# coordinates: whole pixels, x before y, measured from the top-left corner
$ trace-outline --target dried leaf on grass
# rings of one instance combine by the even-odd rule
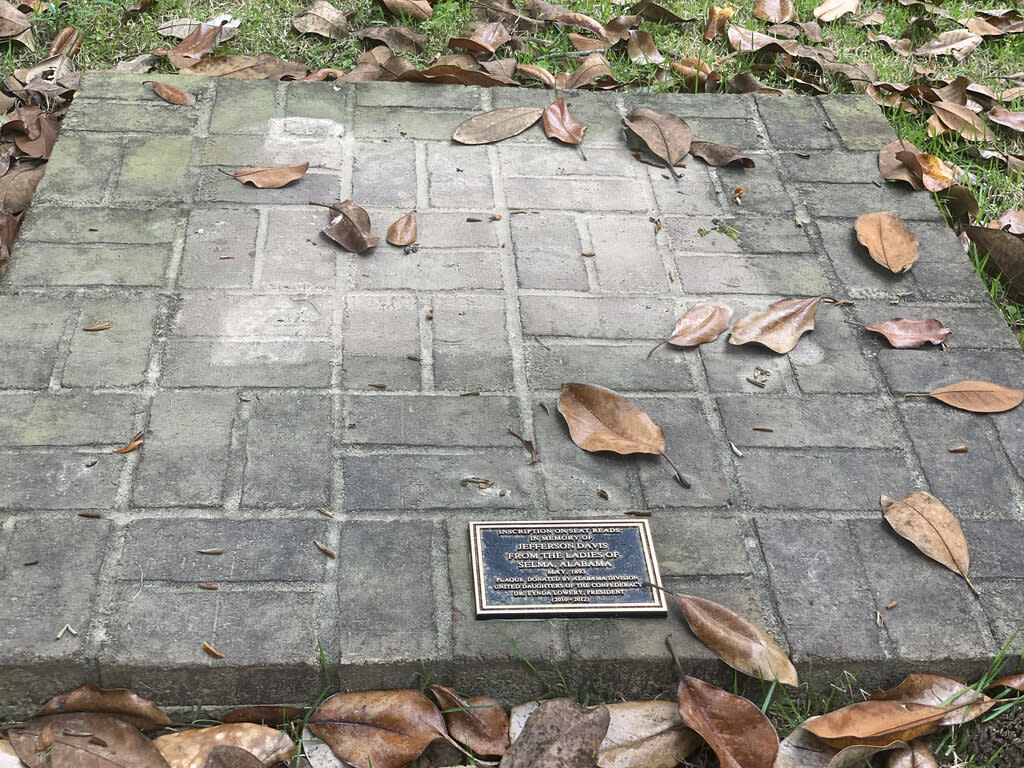
[[[437,700],[448,728],[448,734],[476,755],[489,756],[502,756],[509,747],[509,725],[508,718],[503,708],[493,699],[486,697],[465,698],[451,688],[439,685],[431,685],[429,690]]]
[[[205,24],[199,25],[176,46],[172,49],[153,51],[159,55],[165,55],[173,66],[177,69],[183,69],[195,64],[210,54],[220,41],[221,25]]]
[[[393,245],[401,247],[409,245],[415,242],[418,234],[416,218],[414,213],[408,213],[401,217],[389,226],[386,236],[387,242]]]
[[[452,140],[464,144],[473,145],[489,143],[504,140],[523,132],[541,119],[544,109],[539,107],[513,107],[493,110],[469,118],[458,126],[452,136]]]
[[[774,23],[784,23],[798,20],[798,15],[794,6],[792,0],[756,0],[754,10],[754,14],[757,18]]]
[[[296,744],[285,734],[277,729],[251,723],[235,723],[182,731],[157,737],[153,742],[171,768],[192,768],[203,765],[212,750],[218,746],[229,746],[242,749],[254,755],[263,766],[270,766],[277,762],[286,762],[296,755]]]
[[[930,56],[951,55],[958,61],[962,61],[982,42],[983,38],[966,29],[957,29],[943,32],[912,51],[913,55],[922,56]]]
[[[511,40],[511,36],[501,22],[494,22],[477,27],[470,38],[450,38],[449,47],[467,50],[479,57],[492,57],[498,48]]]
[[[692,307],[677,320],[674,330],[667,342],[675,346],[684,347],[692,347],[712,341],[717,338],[727,329],[733,314],[733,309],[719,302],[710,301],[697,304]]]
[[[168,764],[152,741],[127,722],[106,715],[91,713],[72,713],[35,718],[11,729],[8,733],[11,745],[24,763],[30,768],[48,768],[52,766],[116,766],[120,768],[168,768]]]
[[[606,707],[601,706],[587,710],[566,699],[554,699],[540,703],[527,720],[521,733],[508,749],[500,763],[501,768],[538,768],[542,766],[558,766],[562,768],[593,768],[597,762],[599,747],[608,729],[610,716]]]
[[[606,705],[609,715],[609,723],[606,734],[599,747],[597,764],[599,768],[673,768],[684,761],[699,748],[702,740],[693,730],[685,726],[680,718],[677,704],[669,701],[649,701],[612,703]]]
[[[302,34],[314,34],[325,38],[339,41],[345,39],[348,34],[348,21],[346,15],[326,0],[313,0],[313,2],[293,20],[293,27]]]
[[[665,58],[659,51],[652,35],[644,30],[631,30],[627,42],[627,54],[632,62],[640,65],[653,64],[660,64],[664,62]]]
[[[310,72],[309,68],[297,63],[286,61],[271,53],[260,53],[256,57],[240,55],[208,56],[186,68],[180,69],[179,74],[215,77],[224,77],[240,79],[255,79],[278,80],[286,78],[295,79],[303,79]]]
[[[908,393],[906,397],[930,396],[958,409],[978,413],[994,413],[1008,411],[1019,405],[1024,398],[1023,391],[988,382],[975,380],[965,380],[953,384],[937,388],[927,393]]]
[[[909,152],[916,156],[921,153],[917,147],[908,141],[902,139],[898,139],[884,146],[879,152],[878,161],[879,171],[884,178],[891,181],[904,181],[917,191],[923,189],[923,182],[918,174],[901,160],[899,154]]]
[[[664,162],[672,173],[676,175],[673,167],[689,153],[692,141],[692,132],[685,120],[673,114],[663,114],[641,107],[633,110],[622,120],[627,132],[627,142],[631,147],[636,146]]]
[[[330,222],[322,231],[327,236],[350,252],[360,253],[379,244],[379,238],[371,234],[371,227],[368,213],[362,208],[349,199],[345,201],[331,205],[330,209],[335,215]]]
[[[901,318],[894,318],[882,323],[866,324],[864,329],[883,335],[889,342],[892,347],[899,349],[917,348],[926,343],[937,345],[942,344],[952,331],[935,318],[928,318],[920,320],[913,320]]]
[[[810,718],[803,723],[803,727],[818,738],[838,749],[856,746],[888,747],[895,742],[905,742],[934,731],[945,714],[944,710],[930,706],[893,701],[866,701],[852,704],[827,714]]]
[[[159,729],[173,724],[166,713],[152,702],[126,689],[104,689],[89,683],[69,691],[57,695],[47,701],[34,717],[77,712],[90,712],[100,714],[106,714],[124,721],[143,731]]]
[[[813,14],[815,18],[825,22],[831,22],[847,14],[855,13],[858,9],[859,5],[859,0],[826,0],[813,10]]]
[[[938,763],[927,741],[920,739],[915,739],[911,743],[893,750],[887,754],[884,768],[938,768]]]
[[[194,104],[196,100],[194,95],[183,89],[177,86],[157,81],[154,81],[150,83],[152,89],[156,95],[166,102],[177,105],[184,106],[190,106]]]
[[[366,691],[335,694],[324,701],[309,718],[307,725],[314,734],[323,739],[338,758],[361,768],[399,768],[416,759],[428,745],[446,733],[443,719],[436,706],[417,690],[390,690],[386,691]]]
[[[916,237],[900,219],[888,212],[876,212],[860,216],[856,221],[855,225],[858,241],[867,248],[873,260],[895,273],[903,272],[909,269],[918,258],[918,245]]]
[[[897,152],[897,159],[921,180],[923,187],[929,191],[935,192],[944,191],[956,183],[957,171],[935,155],[905,151]]]
[[[254,723],[272,727],[278,727],[284,724],[301,718],[305,712],[305,708],[280,705],[255,705],[234,709],[224,713],[219,718],[222,723]]]
[[[550,139],[556,139],[564,143],[575,145],[583,141],[586,127],[577,122],[570,112],[564,98],[560,98],[544,109],[542,117],[546,136]]]
[[[870,695],[869,700],[890,700],[923,704],[944,709],[947,714],[940,722],[940,726],[960,725],[975,719],[991,709],[996,702],[989,697],[966,685],[964,681],[927,673],[915,673],[909,675],[898,685],[886,691]]]
[[[240,169],[234,173],[233,177],[242,183],[249,183],[260,189],[277,189],[283,187],[300,178],[305,174],[309,166],[308,161],[298,165],[283,167],[253,167]]]
[[[969,141],[989,141],[992,137],[991,133],[982,119],[966,106],[950,102],[939,102],[931,103],[935,118],[950,130],[956,132],[963,138]]]
[[[729,339],[729,343],[738,345],[755,342],[763,345],[782,355],[791,351],[804,333],[813,330],[815,315],[820,302],[820,296],[802,299],[786,299],[776,302],[767,310],[747,314],[736,322]]]
[[[432,8],[428,0],[374,0],[375,4],[395,16],[404,17],[410,17],[418,21],[424,21],[432,17]]]
[[[427,36],[405,26],[385,26],[383,27],[368,27],[355,32],[356,37],[363,41],[376,42],[386,46],[397,53],[421,53],[426,50],[427,42]]]
[[[967,236],[977,247],[980,253],[986,257],[982,264],[987,274],[998,279],[1001,287],[1011,301],[1024,302],[1024,239],[1004,230],[999,230],[985,227],[969,226],[963,229]]]
[[[998,217],[989,222],[988,228],[999,230],[1006,230],[1015,235],[1024,235],[1024,210],[1008,210]]]
[[[1014,112],[1006,109],[998,105],[994,105],[987,114],[989,119],[998,124],[1018,132],[1024,132],[1024,112]]]
[[[601,386],[577,383],[563,383],[557,408],[566,420],[573,442],[582,449],[589,451],[610,451],[620,454],[662,454],[665,448],[665,439],[662,431],[645,412],[618,393]]]
[[[900,499],[893,499],[883,495],[881,501],[883,515],[895,532],[912,543],[924,554],[962,576],[971,590],[977,594],[977,590],[968,577],[970,558],[966,540],[960,524],[950,511],[938,498],[927,492],[915,491]],[[923,734],[925,732],[899,737],[907,740]],[[942,714],[941,720],[946,714],[945,710],[939,709]]]
[[[683,675],[677,689],[679,713],[683,722],[699,734],[713,750],[723,768],[772,768],[779,744],[776,732],[767,717],[751,702],[698,679]]]
[[[704,40],[711,41],[718,37],[726,32],[726,26],[729,20],[734,15],[734,8],[727,6],[720,7],[716,5],[709,6],[703,33]]]

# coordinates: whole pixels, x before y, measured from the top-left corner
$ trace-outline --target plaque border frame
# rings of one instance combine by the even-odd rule
[[[648,521],[644,519],[629,520],[584,518],[541,521],[530,520],[474,521],[469,522],[470,552],[476,619],[502,618],[530,618],[604,616],[665,617],[669,611]],[[487,605],[484,578],[483,553],[479,537],[482,530],[508,527],[545,529],[579,526],[614,526],[635,528],[639,534],[641,550],[648,578],[644,579],[660,588],[654,590],[654,601],[646,603],[589,603],[584,605],[562,604],[557,605],[533,604],[510,606]]]

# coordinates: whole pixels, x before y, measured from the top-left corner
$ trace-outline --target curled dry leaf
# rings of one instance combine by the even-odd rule
[[[999,230],[1006,230],[1015,235],[1024,235],[1024,210],[1008,210],[997,218],[990,221],[987,228]]]
[[[974,413],[996,413],[1011,410],[1024,401],[1024,391],[1019,390],[988,382],[976,380],[965,380],[956,383],[937,388],[927,393],[908,393],[906,397],[930,396],[956,408]]]
[[[168,764],[153,742],[128,723],[110,716],[92,713],[71,713],[35,718],[11,729],[8,734],[12,746],[24,763],[31,768],[42,768],[46,766],[114,766],[118,768],[168,768]]]
[[[308,169],[309,163],[305,162],[299,165],[284,167],[253,167],[240,169],[234,173],[233,177],[242,183],[250,183],[261,189],[275,189],[280,188],[302,177]]]
[[[860,216],[854,224],[859,242],[867,248],[873,260],[895,273],[903,272],[909,269],[918,258],[918,245],[916,237],[900,219],[888,212],[876,212]]]
[[[1024,692],[1024,673],[1020,673],[1000,678],[991,682],[985,690],[990,690],[997,687],[1004,687],[1011,688],[1018,691]]]
[[[803,333],[813,330],[815,315],[820,302],[820,296],[802,299],[786,299],[776,302],[767,310],[748,314],[736,321],[729,339],[729,343],[739,345],[754,342],[761,344],[781,354],[787,353],[795,347]]]
[[[968,576],[970,559],[967,543],[960,524],[950,511],[938,498],[927,492],[915,491],[900,499],[893,499],[883,495],[881,501],[883,515],[895,532],[912,543],[924,554],[962,576],[973,592],[978,593]],[[914,738],[921,733],[901,738]]]
[[[194,105],[196,100],[194,95],[177,86],[157,81],[153,81],[150,85],[155,94],[166,102],[177,105],[186,106]]]
[[[182,39],[180,43],[172,49],[163,51],[154,51],[158,54],[166,55],[173,66],[179,70],[194,65],[212,52],[212,51],[220,41],[221,29],[221,24],[208,24],[204,23],[198,25],[192,32]]]
[[[864,746],[887,747],[895,742],[911,740],[935,730],[945,714],[944,710],[931,706],[892,701],[866,701],[852,704],[825,715],[810,718],[803,723],[803,727],[817,737],[832,746],[841,749],[858,745]]]
[[[882,323],[864,325],[866,330],[883,335],[893,348],[904,349],[915,348],[929,342],[935,345],[941,344],[952,331],[938,320],[931,318],[920,320],[912,320],[900,318],[894,318]]]
[[[692,307],[677,320],[674,330],[667,342],[675,346],[684,347],[691,347],[712,341],[717,338],[727,329],[734,311],[728,306],[718,302],[709,301],[697,304]]]
[[[443,713],[451,736],[477,755],[490,756],[502,756],[509,747],[509,721],[504,709],[493,699],[486,697],[465,698],[459,695],[453,688],[437,685],[430,685],[430,691],[437,700]]]
[[[754,160],[742,154],[737,148],[706,141],[693,140],[690,147],[690,153],[702,159],[709,165],[716,167],[722,167],[733,164],[737,164],[745,168],[752,168],[756,166]]]
[[[155,730],[171,725],[172,721],[163,710],[150,701],[141,697],[128,689],[104,689],[90,683],[57,695],[47,701],[34,717],[77,712],[90,712],[109,715],[124,721],[141,730]]]
[[[566,420],[573,442],[582,449],[589,451],[610,451],[620,454],[644,453],[649,454],[662,454],[665,448],[665,439],[661,428],[654,424],[647,414],[621,395],[611,390],[600,386],[578,383],[563,383],[557,408]]]
[[[938,768],[938,763],[927,741],[920,739],[915,739],[911,743],[895,749],[890,752],[886,756],[885,768]]]
[[[488,24],[484,24],[476,28],[470,38],[453,38],[449,40],[449,47],[464,49],[474,54],[479,58],[492,57],[498,48],[511,40],[511,36],[499,20]]]
[[[790,55],[796,55],[800,50],[799,45],[796,41],[780,39],[732,24],[727,28],[727,35],[730,45],[735,51],[746,52],[754,52],[765,49],[782,51]]]
[[[219,719],[224,723],[253,723],[272,727],[276,727],[301,718],[305,712],[305,708],[279,705],[255,705],[231,710],[221,715]]]
[[[584,138],[586,127],[577,122],[569,111],[564,98],[559,98],[543,110],[543,123],[546,136],[550,139],[556,139],[567,144],[579,144]]]
[[[609,712],[605,706],[588,709],[579,706],[567,699],[554,699],[540,703],[527,719],[522,731],[506,752],[500,763],[501,768],[536,768],[540,766],[558,766],[562,768],[593,768],[597,761],[599,747],[609,727]]]
[[[783,650],[760,628],[722,605],[696,596],[676,594],[676,598],[692,631],[704,644],[731,667],[750,676],[766,680],[778,679],[781,684],[798,686],[798,674]]]
[[[992,136],[984,121],[967,106],[951,102],[938,101],[931,104],[934,114],[944,125],[965,139],[971,141],[991,141]]]
[[[296,744],[285,734],[277,729],[251,723],[235,723],[182,731],[157,737],[153,742],[171,768],[191,768],[202,765],[214,748],[220,745],[239,748],[251,753],[266,767],[278,762],[286,762],[296,755]]]
[[[1012,301],[1024,302],[1024,239],[1016,236],[1007,231],[983,227],[967,226],[964,231],[969,239],[976,245],[979,251],[988,256],[984,261],[985,272],[992,276],[999,279],[1000,285]]]
[[[662,64],[665,60],[664,56],[659,52],[653,36],[645,30],[631,30],[627,42],[627,54],[632,62],[642,65],[651,64]]]
[[[938,35],[912,51],[913,55],[922,56],[929,56],[952,55],[957,61],[961,61],[975,49],[983,41],[982,37],[966,29],[953,29]]]
[[[407,213],[390,225],[387,231],[386,238],[387,242],[393,245],[400,247],[410,245],[416,241],[418,234],[417,221],[414,213]]]
[[[462,144],[473,145],[495,142],[515,136],[529,128],[541,118],[544,111],[541,107],[513,107],[493,110],[469,118],[458,126],[452,136],[452,140]]]
[[[676,691],[681,720],[700,735],[716,754],[722,768],[772,768],[779,745],[778,737],[768,718],[751,702],[698,679],[683,675]]]
[[[314,34],[328,39],[343,40],[348,34],[348,21],[346,15],[326,0],[314,0],[311,4],[293,20],[293,27],[302,34]]]
[[[0,212],[17,212],[25,210],[29,207],[36,188],[41,180],[45,172],[45,164],[35,164],[23,163],[14,166],[4,174],[0,176]]]
[[[813,14],[816,19],[825,22],[831,22],[847,14],[854,13],[858,10],[859,4],[859,0],[826,0],[813,10]]]
[[[915,157],[922,152],[910,142],[902,139],[898,139],[884,146],[879,152],[878,161],[878,168],[883,178],[892,181],[905,181],[915,190],[923,190],[923,183],[918,173],[904,163],[899,157],[901,153],[907,152],[912,153]]]
[[[627,142],[631,147],[635,146],[658,158],[667,165],[672,173],[676,175],[673,167],[689,153],[692,140],[692,132],[685,120],[673,114],[661,114],[642,107],[633,110],[621,121],[626,129]]]
[[[756,0],[754,10],[754,14],[757,18],[774,23],[784,23],[798,20],[798,15],[794,6],[792,0]]]
[[[391,690],[387,691],[366,691],[335,694],[324,701],[309,718],[307,725],[312,732],[325,741],[337,758],[361,768],[399,768],[416,759],[426,747],[445,733],[445,726],[440,712],[423,694],[414,690]]]
[[[703,33],[704,40],[709,41],[713,40],[726,32],[726,25],[733,15],[734,9],[728,6],[720,7],[716,5],[711,5],[708,10],[707,17]]]
[[[867,764],[867,758],[876,753],[905,746],[905,742],[897,741],[883,747],[860,745],[855,745],[839,750],[825,743],[803,727],[799,726],[781,742],[773,768],[860,768]]]
[[[931,154],[902,151],[897,153],[897,159],[901,162],[920,179],[925,189],[934,192],[943,191],[956,184],[956,170],[937,157]]]
[[[597,764],[599,768],[673,768],[684,761],[699,748],[702,740],[693,730],[685,726],[680,718],[677,705],[669,701],[655,701],[621,702],[606,705],[609,715],[609,724],[606,734],[599,747]]]
[[[360,253],[377,245],[380,239],[371,233],[369,215],[365,210],[349,199],[330,206],[331,211],[336,214],[329,224],[321,231],[327,236],[350,252]]]
[[[1014,112],[1006,109],[998,105],[994,105],[987,114],[988,118],[994,122],[1018,132],[1024,132],[1024,112]]]
[[[961,680],[925,673],[915,673],[908,676],[898,685],[886,691],[870,695],[869,700],[890,700],[923,704],[944,709],[947,714],[940,722],[940,726],[960,725],[975,719],[989,710],[996,703],[993,699],[968,686]]]

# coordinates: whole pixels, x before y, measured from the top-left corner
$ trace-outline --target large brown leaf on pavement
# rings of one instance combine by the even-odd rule
[[[887,746],[897,741],[908,741],[936,730],[946,711],[939,708],[896,701],[867,701],[855,703],[825,715],[809,718],[802,726],[821,740],[840,750],[851,746]]]
[[[665,163],[675,175],[673,167],[689,153],[692,140],[692,132],[685,120],[673,114],[661,114],[649,109],[641,107],[633,110],[621,121],[627,130],[627,141],[631,146],[638,142],[642,148]]]
[[[888,212],[876,212],[860,216],[855,223],[855,229],[859,242],[867,248],[872,259],[895,274],[909,270],[919,255],[917,239],[909,229],[899,218]]]
[[[676,692],[681,720],[700,735],[714,751],[722,768],[772,768],[779,744],[776,732],[767,717],[749,700],[732,694],[698,679],[683,675]]]
[[[501,768],[593,768],[597,764],[598,748],[608,729],[609,713],[604,706],[586,710],[565,698],[540,702],[537,708],[528,718],[521,734],[512,744],[500,762]]]
[[[326,742],[337,757],[360,768],[400,768],[418,757],[428,745],[445,734],[445,725],[438,708],[417,690],[378,690],[335,694],[324,701],[311,716],[307,723],[310,730]]]
[[[712,341],[727,329],[734,311],[726,305],[719,302],[709,301],[698,303],[692,307],[678,319],[671,336],[667,341],[672,345],[682,347],[691,347]]]
[[[927,393],[908,393],[906,397],[929,396],[958,409],[976,413],[997,413],[1010,410],[1018,406],[1024,399],[1024,391],[988,382],[975,380],[965,380],[956,383],[937,388]]]
[[[330,209],[334,215],[330,222],[322,231],[327,236],[350,252],[360,253],[377,245],[379,241],[378,237],[372,234],[369,216],[365,209],[357,205],[352,200],[346,200],[339,203],[333,204]]]
[[[305,162],[294,166],[282,167],[252,167],[240,169],[233,174],[234,178],[243,183],[250,183],[260,189],[278,189],[302,177],[308,169],[309,163]]]
[[[122,720],[143,731],[161,729],[173,723],[165,712],[152,702],[126,689],[104,689],[89,683],[69,691],[59,694],[48,700],[34,716],[38,717],[56,714],[78,712],[90,712],[109,715]]]
[[[894,318],[882,323],[872,324],[866,324],[864,329],[883,335],[889,342],[892,347],[899,349],[917,348],[928,342],[934,345],[940,345],[952,331],[935,318],[917,320],[898,318]]]
[[[152,741],[126,722],[109,716],[91,713],[73,713],[53,715],[33,719],[11,729],[8,734],[11,744],[23,762],[30,768],[47,768],[59,766],[71,768],[170,768]]]
[[[777,678],[781,684],[798,686],[798,674],[785,652],[762,630],[751,622],[718,603],[692,595],[674,594],[693,633],[711,650],[731,667],[753,677],[770,681]]]
[[[557,408],[567,422],[573,442],[586,451],[610,451],[620,454],[644,453],[659,454],[665,450],[665,440],[663,432],[649,417],[646,413],[617,392],[600,386],[580,383],[563,383]]]
[[[802,299],[785,299],[774,303],[766,310],[748,314],[736,321],[729,339],[730,344],[739,345],[754,342],[759,343],[781,354],[787,353],[795,347],[803,333],[813,330],[815,316],[821,297],[813,297]]]
[[[439,685],[430,685],[430,691],[437,700],[444,715],[449,734],[456,740],[477,755],[490,756],[502,756],[509,747],[509,720],[503,708],[493,699],[486,697],[478,697],[466,698],[460,695],[452,688]]]
[[[509,138],[523,132],[541,119],[544,109],[539,107],[512,107],[492,110],[469,118],[458,126],[452,136],[452,140],[462,144],[474,145],[494,142]]]

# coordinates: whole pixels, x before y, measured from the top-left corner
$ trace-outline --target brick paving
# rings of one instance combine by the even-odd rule
[[[16,713],[83,681],[133,688],[165,705],[312,701],[320,687],[318,646],[339,688],[417,686],[421,676],[513,702],[543,691],[516,652],[595,695],[647,696],[672,689],[673,671],[663,640],[669,632],[688,671],[723,682],[732,675],[688,633],[679,617],[478,621],[474,619],[466,526],[470,520],[616,517],[647,508],[666,586],[716,599],[765,626],[819,684],[849,668],[867,685],[923,669],[975,675],[1024,621],[1024,410],[977,416],[902,395],[973,377],[1019,387],[1024,358],[929,196],[883,182],[876,169],[876,150],[893,137],[887,123],[867,99],[565,93],[573,112],[589,129],[582,153],[546,140],[538,127],[498,145],[466,148],[448,141],[460,121],[489,107],[549,104],[550,91],[385,84],[338,85],[168,78],[198,95],[194,109],[163,104],[139,76],[86,75],[0,288],[0,703]],[[815,328],[788,356],[720,340],[695,350],[651,349],[692,303],[717,297],[742,313],[787,296],[822,294],[855,303],[820,307]],[[601,384],[627,394],[663,427],[673,457],[694,485],[684,492],[657,458],[587,454],[573,445],[554,403],[564,380]],[[619,118],[640,104],[687,118],[700,138],[738,145],[757,161],[755,170],[713,169],[691,159],[676,183],[664,170],[636,162],[622,141]],[[929,488],[963,520],[980,595],[887,530],[877,500]],[[329,214],[310,204],[350,198],[368,209],[377,231],[413,208],[419,219],[418,251],[382,245],[362,256],[343,252],[319,233]],[[922,245],[919,263],[901,277],[882,272],[855,242],[853,217],[889,209],[907,220]],[[940,318],[953,330],[948,349],[893,350],[857,325],[895,316]],[[313,165],[303,179],[279,191],[242,186],[219,170],[306,161]],[[542,459],[534,465],[509,428],[534,441]],[[143,431],[144,447],[122,455],[110,452]],[[769,374],[763,390],[747,382],[757,367]],[[469,476],[492,479],[493,488],[460,482]],[[204,655],[206,641],[225,658]]]

